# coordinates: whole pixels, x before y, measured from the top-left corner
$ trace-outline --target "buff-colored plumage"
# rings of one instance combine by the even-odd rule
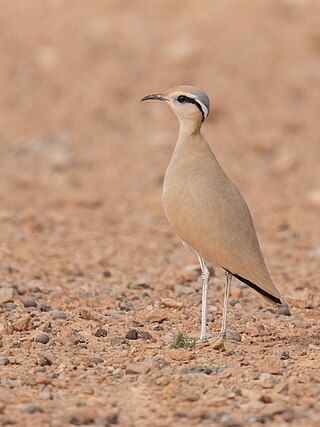
[[[160,94],[149,96],[144,99],[160,99],[166,101],[178,117],[180,124],[180,132],[172,158],[166,172],[163,188],[163,205],[168,221],[179,237],[199,255],[199,259],[208,260],[220,266],[232,274],[248,281],[257,287],[260,296],[267,302],[280,302],[280,295],[271,278],[265,263],[247,204],[236,187],[224,172],[201,132],[201,126],[210,106],[205,93],[196,88],[188,86],[179,86]],[[178,96],[184,96],[188,99],[180,105]]]

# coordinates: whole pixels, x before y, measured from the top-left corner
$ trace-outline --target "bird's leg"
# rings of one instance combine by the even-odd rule
[[[226,338],[227,322],[228,301],[229,299],[230,289],[232,277],[231,273],[230,273],[226,271],[226,283],[224,291],[224,301],[223,312],[221,330],[219,336],[219,337],[224,338]]]
[[[202,259],[198,254],[198,257],[202,273],[201,277],[202,279],[202,302],[201,323],[201,331],[199,340],[196,342],[201,343],[206,342],[206,325],[207,317],[206,313],[207,303],[207,291],[210,278],[210,273],[208,269],[205,264],[203,257]]]
[[[214,345],[216,349],[224,348],[224,342],[226,338],[227,324],[228,299],[229,299],[230,288],[232,276],[227,270],[226,272],[226,283],[224,291],[224,300],[223,311],[221,329],[218,337]]]

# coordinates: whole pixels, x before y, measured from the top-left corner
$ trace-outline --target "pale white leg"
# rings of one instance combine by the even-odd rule
[[[210,273],[208,269],[205,264],[204,260],[198,254],[198,257],[202,273],[201,277],[202,279],[202,301],[201,322],[201,329],[200,338],[197,342],[205,342],[206,340],[206,325],[207,317],[206,313],[207,305],[207,291],[210,278]]]
[[[228,302],[230,292],[230,288],[232,277],[230,273],[226,271],[226,283],[224,291],[224,301],[223,310],[222,321],[221,330],[219,335],[219,339],[220,338],[226,339],[227,322]]]

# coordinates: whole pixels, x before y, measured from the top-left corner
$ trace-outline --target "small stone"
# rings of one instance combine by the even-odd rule
[[[9,364],[9,359],[6,357],[0,357],[0,366],[4,366]]]
[[[1,287],[0,290],[0,304],[7,302],[13,302],[13,288],[11,287]]]
[[[177,361],[190,360],[194,358],[194,354],[192,352],[182,349],[171,349],[167,351],[167,355],[173,360]]]
[[[40,412],[40,413],[44,412],[44,411],[42,407],[34,404],[24,404],[20,405],[20,412],[25,413],[34,414],[32,413]]]
[[[60,319],[66,319],[67,316],[65,312],[58,310],[53,310],[52,317],[53,320]]]
[[[92,320],[92,314],[88,309],[84,308],[82,309],[80,309],[79,313],[81,318],[85,320]]]
[[[111,412],[105,417],[107,426],[109,424],[114,424],[112,425],[118,424],[118,413],[114,411],[112,412]]]
[[[149,288],[148,280],[146,278],[142,277],[140,277],[133,283],[131,287],[135,289],[148,288]]]
[[[39,384],[46,385],[50,383],[50,379],[46,376],[45,372],[36,372],[35,376],[35,380],[37,384]]]
[[[278,314],[281,315],[287,316],[291,316],[291,313],[288,306],[289,305],[283,304],[278,307]]]
[[[30,330],[32,327],[32,321],[30,317],[29,316],[24,318],[23,318],[12,323],[12,326],[13,330],[17,331],[21,331]]]
[[[167,312],[168,311],[159,309],[155,309],[146,314],[146,320],[152,323],[161,323],[168,318]]]
[[[102,328],[98,328],[95,333],[94,335],[97,337],[106,337],[108,333],[107,330],[106,330]]]
[[[265,358],[260,360],[257,364],[257,368],[258,368],[264,372],[267,372],[273,374],[280,374],[281,372],[280,363],[280,359],[279,357],[274,355],[269,355],[271,356],[266,356]]]
[[[130,311],[132,309],[133,305],[131,302],[125,301],[126,302],[121,302],[120,307],[119,307],[121,311]]]
[[[85,425],[92,424],[97,416],[97,412],[96,408],[88,406],[83,406],[85,407],[78,407],[71,411],[71,412],[68,418],[68,422],[75,425],[80,426]]]
[[[111,273],[109,270],[105,270],[103,273],[103,276],[106,278],[111,277],[112,274]]]
[[[127,340],[125,338],[121,337],[116,337],[112,339],[111,340],[111,345],[117,345],[128,344]]]
[[[180,301],[177,301],[171,298],[162,298],[161,301],[163,305],[167,308],[179,308],[183,307],[184,304]]]
[[[42,291],[40,287],[38,286],[32,286],[31,291],[33,293],[41,293]]]
[[[38,364],[41,366],[51,366],[53,363],[54,359],[54,355],[51,353],[44,353],[40,355],[38,359]]]
[[[39,398],[42,400],[52,400],[53,398],[52,392],[48,387],[44,387],[40,390],[39,394]]]
[[[146,374],[151,368],[151,364],[149,363],[140,362],[138,363],[131,363],[127,364],[126,370],[126,374]]]
[[[126,338],[130,340],[137,340],[138,338],[138,334],[139,334],[138,330],[134,329],[129,330],[126,334],[125,337]]]
[[[22,302],[24,306],[24,307],[29,308],[33,307],[37,307],[37,303],[35,299],[33,298],[27,298],[29,299],[24,299]]]
[[[241,334],[239,332],[235,331],[227,331],[227,340],[233,342],[241,342],[242,338],[241,339]]]
[[[267,389],[272,388],[276,385],[277,382],[275,376],[267,372],[262,372],[259,377],[259,381],[262,387]]]
[[[52,311],[52,307],[49,305],[45,304],[41,304],[39,307],[40,311],[45,312],[47,312]]]
[[[139,329],[138,334],[138,338],[140,338],[146,340],[151,340],[153,339],[152,335],[148,332],[144,331],[140,331]]]
[[[286,422],[290,422],[295,418],[295,414],[293,410],[294,409],[289,408],[287,409],[283,412],[282,417]]]
[[[263,393],[263,395],[262,393],[259,397],[259,401],[263,402],[264,403],[268,403],[266,404],[272,403],[272,398],[268,395]]]
[[[158,323],[156,323],[152,325],[151,324],[150,328],[155,331],[160,331],[164,330],[163,326]]]
[[[11,302],[6,302],[8,303],[4,303],[3,306],[7,311],[11,311],[15,309],[17,307],[16,304],[15,304]]]
[[[290,358],[290,355],[288,350],[286,349],[281,349],[277,351],[277,356],[279,356],[281,360],[286,360]]]
[[[84,272],[77,266],[68,266],[67,271],[70,274],[74,276],[82,277],[84,276]]]
[[[49,338],[50,339],[48,334],[44,333],[40,333],[40,334],[36,336],[36,342],[44,344],[47,344],[49,342]]]
[[[92,365],[97,365],[104,362],[104,359],[97,357],[93,357],[89,359],[89,366]]]

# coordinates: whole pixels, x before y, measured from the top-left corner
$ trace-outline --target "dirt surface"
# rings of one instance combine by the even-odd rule
[[[320,426],[320,298],[319,294],[320,226],[319,112],[320,108],[320,4],[317,0],[221,1],[57,1],[2,1],[0,12],[0,175],[1,179],[0,218],[0,425],[65,427],[70,425],[171,426]],[[195,258],[185,250],[167,223],[161,205],[161,183],[176,140],[178,125],[173,113],[162,104],[139,104],[140,97],[179,84],[199,85],[209,94],[214,105],[203,131],[224,168],[243,193],[251,209],[270,271],[291,311],[291,317],[261,306],[258,295],[234,280],[229,315],[229,340],[224,351],[214,350],[211,344],[220,327],[224,278],[223,272],[216,266],[209,291],[208,329],[210,345],[183,349],[170,348],[173,335],[182,330],[189,337],[199,337],[201,290]]]

